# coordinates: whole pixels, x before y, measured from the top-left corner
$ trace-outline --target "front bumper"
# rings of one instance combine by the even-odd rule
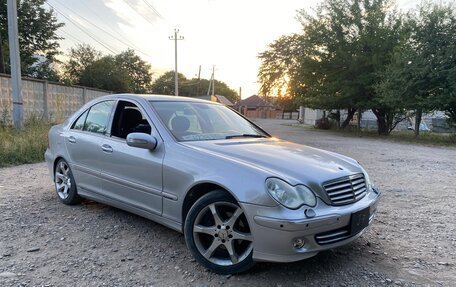
[[[254,237],[253,260],[258,261],[285,262],[290,262],[302,260],[313,256],[321,251],[341,246],[346,244],[358,238],[365,232],[366,228],[355,234],[350,234],[350,223],[352,214],[364,209],[369,208],[369,226],[373,221],[380,196],[380,192],[371,190],[366,196],[357,202],[343,206],[331,206],[318,199],[317,205],[313,209],[315,216],[310,218],[305,215],[306,209],[311,209],[308,207],[303,207],[297,210],[290,210],[281,206],[271,207],[260,206],[252,204],[240,203],[245,211],[251,227],[251,231]],[[297,248],[292,245],[297,239],[302,239],[305,243],[301,248]]]

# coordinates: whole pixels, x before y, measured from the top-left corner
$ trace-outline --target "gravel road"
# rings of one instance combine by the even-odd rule
[[[377,139],[346,137],[342,135],[292,126],[291,121],[259,120],[259,124],[276,136],[292,141],[337,152],[353,157],[362,163],[383,193],[374,224],[363,237],[344,247],[324,252],[308,260],[287,264],[258,263],[249,273],[232,276],[221,276],[209,272],[197,264],[188,252],[182,235],[158,224],[120,210],[89,201],[70,207],[59,203],[44,163],[25,165],[0,169],[0,286],[252,286],[454,286],[456,281],[456,149],[397,143]]]

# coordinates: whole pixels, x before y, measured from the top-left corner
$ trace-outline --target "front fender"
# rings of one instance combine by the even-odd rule
[[[163,216],[181,223],[182,215],[182,207],[186,194],[194,187],[200,184],[207,183],[217,185],[229,192],[238,202],[243,202],[256,204],[266,206],[277,206],[277,204],[270,196],[265,189],[264,184],[266,179],[270,174],[262,170],[234,160],[207,153],[178,144],[173,144],[173,146],[165,148],[168,151],[163,162],[163,192],[171,196],[168,198],[164,197],[163,202]]]

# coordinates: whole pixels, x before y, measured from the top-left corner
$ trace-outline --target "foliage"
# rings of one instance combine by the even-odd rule
[[[32,118],[25,123],[23,130],[17,131],[12,127],[0,125],[0,167],[20,164],[38,162],[43,161],[43,155],[46,149],[48,140],[47,135],[50,125],[36,118]]]
[[[86,86],[118,92],[146,93],[150,91],[152,78],[151,66],[143,60],[130,49],[114,56],[104,56],[90,45],[84,44],[70,49],[68,61],[63,64],[63,78],[66,83]]]
[[[303,9],[297,14],[303,28],[302,33],[288,36],[283,36],[269,46],[268,50],[259,55],[262,63],[259,75],[263,93],[286,88],[286,92],[297,100],[301,104],[311,108],[328,109],[348,109],[349,116],[342,126],[346,126],[358,109],[365,110],[372,108],[379,119],[379,133],[387,133],[387,129],[394,123],[388,120],[394,118],[396,113],[395,109],[381,104],[377,100],[375,85],[379,80],[379,74],[391,60],[393,50],[399,43],[402,33],[401,17],[391,7],[391,2],[387,0],[370,0],[366,1],[356,0],[343,1],[339,0],[325,0],[313,14],[307,14]]]
[[[294,98],[290,96],[284,95],[279,95],[273,98],[269,98],[269,101],[274,103],[274,107],[275,106],[283,110],[284,111],[295,111],[299,106],[296,102]]]
[[[30,68],[28,72],[28,77],[58,82],[60,80],[60,76],[55,68],[55,63],[49,60],[45,59],[44,60],[34,63]]]
[[[198,78],[187,79],[184,75],[179,73],[178,75],[179,85],[179,95],[182,96],[193,97],[206,95],[209,87],[210,80],[204,79],[196,79]],[[152,93],[168,95],[174,95],[174,89],[175,85],[174,80],[175,75],[173,71],[168,71],[161,76],[153,83],[152,88]],[[221,81],[215,80],[215,94],[225,96],[229,100],[234,103],[239,100],[239,95],[225,83]]]
[[[151,87],[151,91],[153,94],[170,95],[174,95],[175,93],[175,87],[174,83],[175,79],[175,73],[172,71],[168,71],[162,75],[154,81]],[[186,81],[187,81],[187,79],[183,74],[179,73],[178,74],[178,80],[180,84],[179,87],[179,92],[182,93],[186,93],[183,85],[181,88],[181,84]]]
[[[134,93],[146,93],[151,89],[152,77],[151,69],[151,65],[142,60],[133,50],[129,49],[115,56],[116,64],[126,71],[130,78],[130,85],[129,90]]]
[[[261,83],[260,92],[263,95],[267,97],[274,96],[289,96],[297,93],[300,85],[297,81],[296,71],[299,65],[300,57],[302,54],[302,36],[300,35],[294,34],[289,36],[283,36],[269,45],[267,50],[259,54],[259,58],[262,62],[259,72],[259,82]],[[289,81],[295,81],[292,83]]]
[[[416,111],[415,135],[419,135],[419,127],[422,113],[439,109],[445,111],[450,118],[456,120],[456,40],[456,14],[453,6],[447,6],[425,3],[418,8],[418,13],[408,13],[406,24],[408,34],[405,42],[397,50],[394,56],[394,60],[383,74],[382,80],[376,88],[382,96],[381,100],[388,105]]]
[[[449,124],[456,125],[456,14],[454,5],[425,3],[404,15],[396,13],[390,0],[326,0],[310,15],[303,10],[297,14],[303,28],[301,33],[282,37],[270,44],[267,50],[259,54],[262,63],[259,73],[259,79],[262,84],[261,92],[265,95],[289,95],[299,103],[311,108],[334,110],[347,109],[348,115],[341,127],[345,127],[357,110],[372,110],[377,117],[378,133],[382,135],[388,135],[399,122],[410,116],[412,110],[415,117],[415,135],[418,135],[422,113],[438,110],[445,111],[449,119]]]
[[[63,80],[68,84],[81,85],[81,78],[86,68],[93,63],[101,58],[102,54],[93,47],[87,44],[77,44],[76,47],[70,48],[68,55],[68,60],[62,65],[63,71]]]
[[[34,78],[52,81],[56,82],[60,81],[60,76],[55,67],[56,63],[46,59],[45,60],[40,62],[36,63],[30,67],[28,76]]]
[[[53,66],[49,65],[37,69],[36,66],[41,60],[36,55],[44,57],[47,61],[54,62],[55,57],[58,53],[59,44],[58,42],[59,38],[55,32],[65,24],[59,23],[53,11],[48,10],[43,7],[45,0],[22,0],[18,2],[18,22],[19,42],[21,61],[21,70],[23,75],[34,77],[43,78],[49,77],[50,70]],[[4,56],[6,72],[10,73],[8,52],[7,27],[7,0],[0,0],[0,33],[2,36],[2,44]],[[45,72],[42,76],[41,72]]]
[[[81,85],[100,89],[107,90],[117,93],[127,92],[131,92],[131,79],[126,70],[122,66],[118,64],[115,57],[111,56],[105,56],[87,66],[81,76],[80,83]]]
[[[319,119],[318,119],[315,124],[315,128],[319,129],[323,129],[327,130],[331,128],[332,125],[330,119],[328,117],[324,117]]]

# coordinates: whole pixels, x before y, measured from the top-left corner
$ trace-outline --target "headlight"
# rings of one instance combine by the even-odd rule
[[[366,184],[369,191],[373,189],[374,187],[375,189],[375,186],[373,182],[371,180],[368,174],[365,169],[361,166],[360,167],[364,175]]]
[[[276,178],[268,178],[266,181],[266,186],[268,191],[275,200],[286,207],[292,209],[296,209],[303,205],[307,205],[313,207],[316,205],[316,196],[310,189],[303,185],[292,186],[284,181]]]

